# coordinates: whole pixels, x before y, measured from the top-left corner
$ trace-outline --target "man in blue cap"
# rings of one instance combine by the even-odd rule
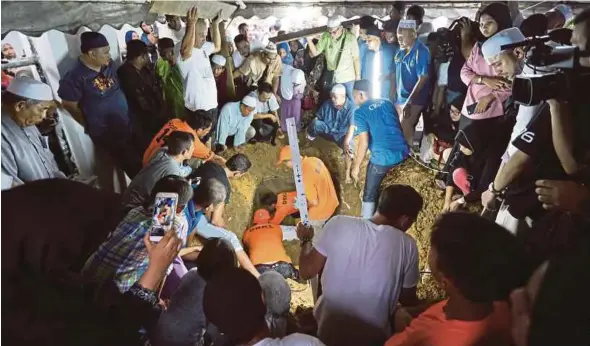
[[[116,163],[131,179],[141,168],[141,154],[135,142],[132,124],[129,114],[128,104],[117,77],[115,66],[111,59],[109,44],[105,36],[96,32],[86,32],[81,35],[81,54],[76,66],[62,78],[58,92],[64,107],[78,122],[85,126],[87,132],[95,144],[112,156]]]
[[[14,186],[41,179],[60,178],[66,177],[59,169],[53,155],[48,146],[47,138],[43,137],[35,125],[39,124],[45,119],[48,110],[54,106],[53,93],[50,86],[37,80],[24,77],[18,77],[13,79],[2,97],[1,120],[2,124],[1,161],[2,185],[8,187]]]
[[[375,205],[379,197],[379,188],[383,179],[391,169],[406,159],[409,153],[409,149],[403,134],[399,118],[392,103],[383,99],[372,99],[370,83],[366,80],[360,80],[355,82],[353,89],[353,95],[355,103],[358,107],[354,114],[354,120],[353,125],[355,129],[354,133],[358,138],[358,147],[356,151],[351,171],[351,177],[354,182],[358,182],[361,163],[366,155],[368,149],[372,153],[367,171],[363,195],[362,210],[362,216],[367,219],[373,216],[375,209]]]

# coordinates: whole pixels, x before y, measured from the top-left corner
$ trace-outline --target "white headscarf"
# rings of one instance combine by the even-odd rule
[[[295,94],[303,94],[306,84],[305,76],[302,70],[297,69],[289,65],[283,64],[283,73],[281,77],[280,85],[281,95],[284,100],[291,100]]]

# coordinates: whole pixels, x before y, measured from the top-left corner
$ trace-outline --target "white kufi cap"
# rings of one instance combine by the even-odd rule
[[[416,21],[414,20],[410,20],[404,19],[406,20],[400,20],[398,27],[398,31],[400,29],[411,29],[416,30],[417,26]]]
[[[255,97],[248,95],[242,99],[242,103],[247,106],[252,108],[256,108],[257,104],[257,100]]]
[[[331,93],[337,95],[346,95],[346,88],[341,84],[337,84],[333,86],[331,90]]]
[[[336,28],[341,26],[342,23],[341,20],[335,17],[330,17],[327,23],[327,28],[332,29]]]
[[[501,31],[497,33],[488,39],[486,41],[482,46],[481,50],[484,57],[487,61],[495,57],[503,51],[502,46],[523,41],[525,40],[525,38],[521,31],[517,28],[513,27]]]
[[[53,101],[54,99],[52,90],[50,86],[44,83],[31,78],[23,77],[16,77],[10,83],[6,90],[13,94],[27,99],[31,99],[41,101]]]
[[[215,54],[211,59],[213,63],[219,66],[225,66],[226,62],[226,58],[221,55]]]

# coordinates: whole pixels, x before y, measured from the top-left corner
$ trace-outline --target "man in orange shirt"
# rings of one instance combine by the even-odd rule
[[[280,225],[272,224],[270,214],[267,209],[260,209],[255,211],[253,219],[253,226],[244,232],[242,240],[244,245],[248,250],[249,256],[252,262],[260,274],[272,270],[277,272],[285,278],[298,279],[299,273],[292,264],[292,260],[287,254],[283,244],[283,232]]]
[[[269,206],[269,211],[272,212],[274,211],[274,215],[270,221],[271,224],[280,225],[286,217],[293,214],[298,213],[298,209],[295,207],[295,203],[297,196],[297,191],[291,191],[289,192],[282,192],[276,195],[271,193],[262,197],[261,202],[264,206]]]
[[[385,346],[458,346],[481,345],[511,345],[511,313],[507,302],[510,292],[524,283],[530,273],[524,256],[525,252],[516,239],[505,229],[490,221],[475,214],[463,213],[446,213],[436,222],[431,233],[431,247],[429,253],[429,266],[435,279],[445,290],[448,298],[430,307],[416,318],[400,333],[395,335],[386,342]]]
[[[307,202],[310,221],[314,227],[316,236],[318,235],[326,221],[333,215],[339,205],[337,194],[329,171],[322,161],[318,158],[314,157],[302,157],[302,165],[303,181]],[[284,146],[280,151],[277,167],[284,163],[288,168],[292,169],[293,167],[291,150],[289,146]]]
[[[225,165],[225,159],[217,155],[200,140],[211,131],[213,121],[205,112],[197,111],[195,112],[187,112],[185,116],[186,120],[177,119],[173,119],[166,123],[162,128],[155,136],[146,150],[143,157],[143,166],[147,165],[151,158],[161,147],[165,146],[165,140],[168,135],[175,131],[181,131],[190,133],[195,137],[194,148],[193,157],[205,161],[213,161],[223,166]]]

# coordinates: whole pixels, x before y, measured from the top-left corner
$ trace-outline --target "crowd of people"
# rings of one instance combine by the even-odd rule
[[[92,31],[81,34],[80,59],[59,83],[59,105],[83,126],[98,150],[105,151],[132,181],[120,197],[66,178],[38,127],[56,105],[50,85],[21,75],[2,82],[2,191],[5,233],[2,278],[9,283],[3,295],[11,317],[3,331],[20,344],[48,342],[55,344],[255,345],[590,345],[588,302],[590,251],[590,215],[588,114],[590,102],[582,96],[585,80],[572,77],[567,91],[533,105],[519,104],[512,87],[518,75],[551,73],[528,63],[524,47],[505,48],[533,36],[542,37],[571,23],[571,44],[578,49],[576,73],[590,67],[590,8],[575,15],[566,4],[525,19],[513,2],[485,2],[473,18],[459,18],[449,27],[434,31],[422,6],[395,3],[386,22],[367,15],[357,20],[358,33],[331,17],[325,33],[278,44],[253,39],[245,22],[234,39],[222,38],[223,20],[201,20],[196,6],[187,11],[186,24],[170,15],[168,37],[155,33],[150,23],[141,22],[142,35],[127,32],[125,62],[116,68],[105,35]],[[362,166],[368,156],[360,216],[337,215],[340,202],[332,173],[319,157],[300,157],[309,221],[295,226],[301,249],[297,262],[288,255],[283,244],[284,218],[299,215],[295,190],[262,196],[264,206],[254,211],[250,226],[240,238],[228,228],[226,208],[232,197],[231,179],[239,179],[254,166],[243,149],[261,141],[280,146],[276,169],[294,169],[293,151],[286,145],[287,119],[293,119],[301,139],[312,144],[320,136],[342,149],[346,188],[359,182]],[[432,184],[444,191],[442,214],[433,224],[426,254],[407,232],[418,219],[426,201],[413,187],[405,185],[380,186],[388,173],[410,158],[437,172]],[[298,333],[287,323],[292,294],[286,279],[311,281],[317,332],[314,336]],[[173,225],[159,241],[149,238],[154,227],[154,209],[160,194],[175,195]],[[432,275],[446,296],[441,302],[418,298],[417,287],[422,274]],[[462,211],[470,205],[483,208],[482,216]],[[309,122],[301,115],[304,109],[315,113]],[[426,268],[419,268],[419,257],[428,258]],[[415,130],[421,117],[424,130]]]

